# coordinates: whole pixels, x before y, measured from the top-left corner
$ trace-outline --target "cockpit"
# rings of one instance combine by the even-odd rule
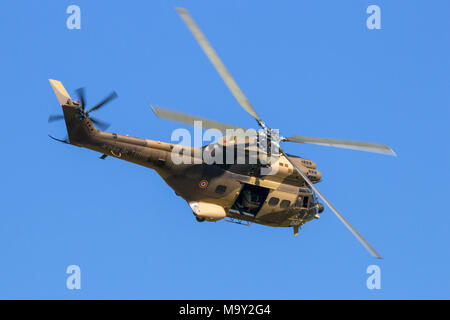
[[[312,190],[307,188],[299,188],[299,194],[295,203],[293,207],[294,210],[298,210],[298,217],[301,219],[306,219],[314,217],[318,213],[323,213],[324,207],[321,203],[317,202],[317,198],[314,194]]]
[[[293,208],[296,209],[305,209],[310,207],[315,204],[314,203],[314,198],[312,190],[311,190],[307,188],[299,188],[299,194],[296,201],[295,202]]]

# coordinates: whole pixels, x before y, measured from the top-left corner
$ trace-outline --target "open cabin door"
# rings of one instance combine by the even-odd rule
[[[266,200],[269,192],[268,188],[248,184],[244,184],[239,195],[230,210],[231,212],[244,215],[249,216],[254,218],[258,213],[262,206]]]

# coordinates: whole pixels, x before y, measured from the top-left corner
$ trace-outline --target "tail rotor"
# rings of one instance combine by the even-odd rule
[[[106,130],[110,125],[109,123],[102,121],[89,115],[90,113],[98,110],[111,101],[118,97],[114,91],[105,98],[95,106],[86,111],[86,99],[85,90],[83,87],[76,90],[77,95],[79,100],[79,102],[74,101],[74,103],[79,105],[79,112],[80,118],[88,118],[98,127],[102,130]],[[48,121],[49,123],[65,119],[64,118],[64,115],[58,115],[54,114],[49,116]]]

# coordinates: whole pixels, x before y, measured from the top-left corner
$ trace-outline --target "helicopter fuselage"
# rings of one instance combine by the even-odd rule
[[[284,157],[279,155],[277,173],[270,175],[260,175],[261,164],[208,164],[201,159],[196,159],[199,153],[194,148],[182,147],[193,160],[186,163],[175,164],[172,157],[176,144],[128,136],[99,130],[94,127],[89,117],[80,117],[77,104],[67,100],[67,104],[62,105],[66,122],[70,144],[96,151],[104,155],[116,158],[154,169],[175,192],[179,196],[187,201],[198,221],[215,221],[225,218],[276,227],[298,227],[318,217],[321,206],[317,201],[312,191]],[[297,157],[298,165],[319,182],[321,175],[310,160]],[[309,169],[305,165],[311,164]]]

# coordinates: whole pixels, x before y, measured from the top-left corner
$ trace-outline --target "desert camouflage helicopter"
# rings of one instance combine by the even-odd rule
[[[224,220],[244,224],[255,223],[275,227],[292,227],[297,236],[299,227],[318,217],[325,207],[317,201],[319,197],[365,247],[377,258],[382,258],[372,247],[346,220],[314,185],[321,180],[321,175],[313,161],[285,153],[279,143],[284,142],[297,142],[345,148],[395,155],[393,151],[385,145],[333,139],[300,136],[282,137],[277,130],[270,129],[258,115],[203,34],[185,9],[177,8],[179,14],[238,102],[256,121],[260,129],[256,135],[245,140],[244,147],[246,154],[256,145],[258,154],[270,159],[269,165],[278,167],[275,174],[263,174],[268,164],[261,161],[249,161],[240,164],[216,161],[212,163],[206,163],[197,152],[199,148],[181,147],[179,145],[102,131],[98,129],[106,130],[108,124],[94,118],[89,114],[98,109],[117,96],[114,92],[94,107],[86,111],[86,101],[83,88],[76,91],[80,101],[73,101],[59,80],[49,80],[63,111],[63,115],[51,115],[48,122],[64,119],[67,127],[68,139],[62,140],[49,136],[54,140],[93,150],[102,153],[101,159],[111,156],[156,170],[168,185],[175,190],[176,194],[186,200],[198,222]],[[153,111],[158,117],[194,125],[199,121],[204,128],[212,128],[222,131],[239,128],[234,126],[161,108],[153,107]],[[202,147],[202,151],[215,149],[222,152],[221,156],[225,156],[228,150],[234,150],[239,144],[237,136],[225,136],[216,143]],[[177,163],[173,160],[173,153],[185,156],[194,161]]]

